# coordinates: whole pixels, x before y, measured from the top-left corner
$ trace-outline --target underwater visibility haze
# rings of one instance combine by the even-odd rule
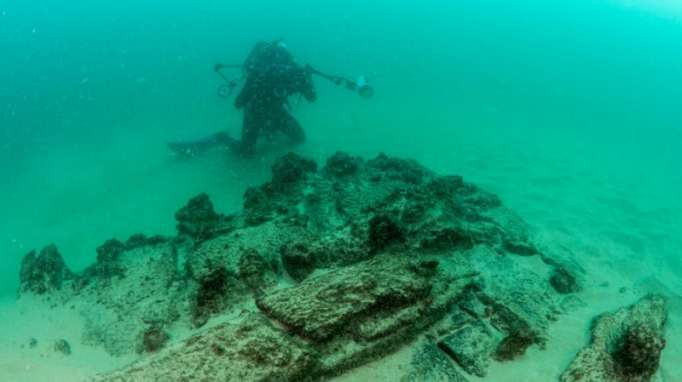
[[[209,356],[214,369],[196,369],[213,380],[464,381],[682,381],[682,192],[682,5],[668,0],[484,1],[312,1],[94,2],[0,2],[0,212],[0,381],[183,380],[177,366]],[[187,159],[174,156],[167,143],[196,140],[221,132],[240,137],[244,112],[232,105],[246,82],[239,67],[221,71],[236,87],[231,93],[213,65],[241,65],[257,42],[281,40],[301,68],[308,64],[332,78],[310,73],[317,99],[290,95],[287,109],[305,131],[306,141],[298,145],[262,138],[250,157],[216,149]],[[598,378],[577,372],[590,367],[607,371]],[[356,91],[367,83],[375,91],[370,98]],[[600,336],[614,339],[600,350]],[[228,373],[219,362],[235,365]]]

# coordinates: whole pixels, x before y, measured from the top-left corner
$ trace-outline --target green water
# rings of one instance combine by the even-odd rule
[[[70,2],[0,3],[0,169],[0,212],[0,291],[7,294],[15,293],[21,256],[29,250],[55,242],[71,268],[79,269],[95,260],[94,247],[111,237],[126,237],[135,232],[170,234],[174,231],[173,212],[194,194],[206,191],[221,211],[239,210],[244,189],[267,178],[271,156],[264,154],[250,162],[234,162],[212,153],[190,162],[171,161],[164,145],[167,140],[199,137],[223,129],[239,133],[241,114],[214,93],[220,81],[211,69],[216,61],[241,62],[255,41],[284,37],[296,58],[327,71],[352,76],[367,74],[377,91],[370,101],[317,79],[319,102],[298,105],[294,112],[308,133],[309,142],[298,150],[319,160],[338,149],[367,156],[382,152],[418,159],[440,173],[457,173],[492,190],[541,232],[557,232],[575,239],[585,257],[596,256],[631,280],[654,276],[671,289],[680,291],[682,262],[682,176],[679,169],[682,156],[682,10],[672,2],[562,1],[332,1],[180,2],[168,1]]]

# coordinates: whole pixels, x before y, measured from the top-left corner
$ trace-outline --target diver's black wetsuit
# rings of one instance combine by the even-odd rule
[[[255,45],[244,63],[244,68],[246,79],[243,87],[233,103],[237,109],[243,109],[244,113],[241,140],[238,141],[221,132],[200,141],[171,143],[170,148],[182,154],[191,155],[221,145],[226,145],[241,154],[246,155],[252,154],[258,138],[262,133],[271,134],[278,132],[283,133],[296,145],[305,142],[305,132],[288,110],[288,97],[298,93],[302,94],[308,101],[313,102],[317,99],[309,70],[297,64],[281,41],[275,41],[270,43],[260,42]]]
[[[269,133],[278,131],[286,135],[295,143],[303,143],[305,139],[305,134],[302,128],[287,109],[287,97],[300,92],[310,102],[314,102],[316,98],[310,72],[304,68],[295,63],[291,55],[281,42],[276,41],[272,43],[257,43],[244,63],[246,74],[246,81],[241,91],[237,96],[235,102],[235,107],[244,110],[241,144],[243,152],[248,154],[253,148],[260,133],[265,132]]]

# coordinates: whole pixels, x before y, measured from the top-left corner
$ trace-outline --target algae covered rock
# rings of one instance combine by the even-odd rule
[[[289,243],[280,247],[281,259],[284,268],[290,277],[299,282],[303,280],[315,270],[316,266],[316,259],[314,254],[308,245],[303,243]]]
[[[661,353],[665,347],[664,331],[667,318],[666,300],[660,295],[648,295],[629,307],[622,308],[612,313],[606,313],[596,317],[592,325],[590,343],[582,349],[561,376],[561,382],[643,382],[651,381],[658,368]]]
[[[381,171],[385,177],[394,180],[398,180],[410,184],[420,184],[427,177],[428,171],[417,162],[413,160],[398,158],[393,158],[381,153],[379,156],[367,162],[367,165]]]
[[[324,169],[325,173],[330,174],[337,177],[341,177],[355,174],[359,169],[359,168],[362,163],[362,159],[358,157],[353,157],[343,152],[337,152],[327,159]]]
[[[72,278],[73,274],[67,267],[63,259],[56,246],[53,244],[42,249],[38,255],[35,251],[32,251],[25,256],[22,261],[20,273],[20,287],[22,292],[28,292],[38,294],[44,294],[61,288],[65,280]]]
[[[272,183],[275,188],[282,189],[303,179],[309,173],[313,173],[317,171],[317,166],[316,162],[293,153],[289,153],[276,160],[272,167]]]
[[[666,347],[666,342],[661,332],[655,328],[644,323],[636,323],[627,327],[621,339],[618,350],[612,355],[616,364],[618,373],[626,380],[636,380],[643,381],[650,380],[653,375],[657,371],[662,351]]]
[[[579,292],[581,288],[575,276],[564,267],[560,266],[554,269],[554,271],[550,278],[550,283],[555,290],[559,293],[564,294]]]
[[[176,212],[175,217],[177,221],[177,229],[180,234],[185,234],[197,242],[201,242],[209,239],[215,236],[215,231],[220,221],[220,216],[214,210],[213,205],[207,194],[201,194],[194,197],[182,208]]]
[[[100,246],[96,248],[98,262],[104,262],[115,261],[118,257],[126,248],[125,244],[116,239],[108,240]]]
[[[152,325],[146,330],[142,334],[142,345],[139,350],[139,352],[143,352],[152,353],[156,352],[163,348],[168,341],[169,337],[168,333],[163,330],[160,326],[156,325]]]
[[[251,291],[257,294],[263,292],[263,290],[275,285],[277,282],[277,274],[276,276],[277,266],[272,261],[268,261],[255,250],[250,249],[243,252],[239,260],[238,276],[246,285]]]
[[[119,260],[119,256],[126,251],[126,245],[117,239],[111,239],[96,248],[97,255],[95,264],[87,268],[84,273],[86,278],[91,277],[95,277],[110,278],[116,276],[123,277],[125,273],[125,268]],[[82,280],[83,283],[88,282],[88,280]]]
[[[403,229],[389,217],[382,215],[378,215],[369,220],[369,233],[368,238],[369,246],[373,252],[378,252],[384,249],[391,244],[404,242],[405,238],[404,237]]]
[[[201,326],[206,323],[210,316],[220,312],[225,309],[227,302],[227,295],[229,291],[229,287],[234,276],[227,271],[224,267],[219,267],[199,281],[199,287],[196,293],[192,308],[193,316],[193,322],[195,326]]]

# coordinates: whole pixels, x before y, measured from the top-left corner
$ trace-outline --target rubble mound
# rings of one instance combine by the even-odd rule
[[[274,162],[272,181],[245,191],[242,212],[227,216],[215,212],[207,194],[197,195],[176,213],[178,235],[170,238],[136,235],[126,241],[110,240],[97,248],[96,263],[78,275],[67,271],[54,247],[37,257],[34,252],[26,256],[22,270],[22,291],[70,304],[85,317],[84,342],[102,346],[111,354],[143,353],[145,358],[125,369],[96,378],[100,381],[197,380],[291,381],[318,380],[337,375],[415,342],[421,346],[403,380],[446,377],[466,381],[466,375],[485,376],[490,362],[507,362],[523,356],[530,346],[544,346],[548,328],[560,312],[561,301],[577,290],[568,276],[546,261],[531,239],[526,224],[495,196],[456,176],[439,176],[414,161],[380,155],[370,161],[337,152],[319,172],[316,162],[290,153]],[[641,366],[646,367],[653,359],[642,355]],[[557,271],[566,287],[556,288]],[[626,347],[642,342],[641,337],[633,337]]]

